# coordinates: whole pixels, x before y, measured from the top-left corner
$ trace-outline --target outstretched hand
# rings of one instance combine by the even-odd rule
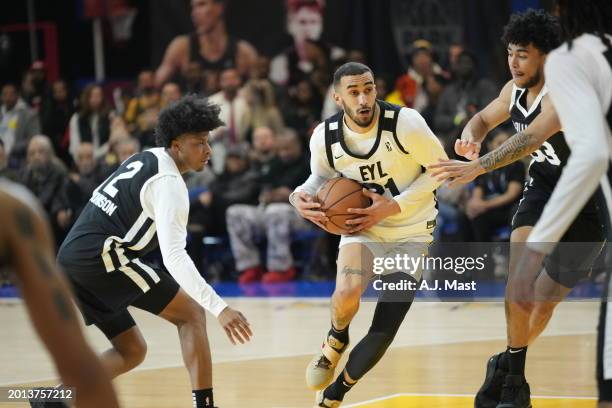
[[[228,306],[218,315],[218,321],[225,331],[227,336],[232,344],[236,345],[236,340],[242,344],[250,340],[253,334],[249,323],[245,317],[241,312],[231,308]]]
[[[470,182],[480,175],[486,173],[485,169],[480,164],[479,160],[476,160],[468,162],[456,160],[448,160],[440,159],[438,163],[428,166],[428,170],[434,170],[430,175],[440,181],[450,180],[449,186],[454,186],[458,184],[466,184]]]

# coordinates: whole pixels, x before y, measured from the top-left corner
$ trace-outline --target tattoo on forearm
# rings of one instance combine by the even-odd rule
[[[507,165],[531,153],[539,147],[539,145],[536,139],[532,134],[521,132],[519,132],[504,142],[501,146],[485,155],[480,160],[480,164],[487,172]]]
[[[31,215],[27,209],[22,208],[18,208],[15,212],[15,220],[19,234],[24,237],[31,238],[34,234],[34,227]]]
[[[61,290],[56,288],[53,293],[53,300],[59,314],[62,319],[66,321],[71,321],[73,316],[71,309],[70,301],[69,301]]]
[[[355,269],[348,267],[350,266],[345,266],[342,271],[342,272],[345,276],[352,275],[363,275],[363,271],[359,269]]]
[[[49,278],[53,276],[52,267],[49,263],[48,261],[43,254],[37,251],[34,254],[34,258],[37,266],[39,270],[44,277]]]

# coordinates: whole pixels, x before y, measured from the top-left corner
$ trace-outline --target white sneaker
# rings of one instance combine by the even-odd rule
[[[341,406],[342,401],[332,400],[330,400],[324,397],[324,390],[319,390],[316,394],[315,405],[316,403],[315,408],[321,408],[319,407],[328,408],[337,408]]]
[[[335,368],[348,344],[344,344],[329,334],[324,341],[322,347],[321,352],[315,355],[307,367],[306,372],[306,383],[308,387],[313,390],[322,390],[332,381],[334,374]],[[336,350],[342,350],[340,353]]]

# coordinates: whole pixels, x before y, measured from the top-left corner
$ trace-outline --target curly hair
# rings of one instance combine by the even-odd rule
[[[219,127],[224,125],[223,121],[219,118],[220,106],[208,102],[207,98],[199,97],[196,95],[189,95],[168,106],[161,111],[155,131],[157,145],[161,147],[170,147],[172,141],[184,134],[211,131]]]
[[[502,41],[505,45],[512,44],[526,45],[531,44],[543,53],[547,54],[561,44],[560,33],[560,27],[557,19],[546,11],[530,9],[524,12],[513,14],[504,29]]]
[[[612,34],[612,2],[609,0],[558,0],[557,4],[559,8],[559,12],[564,40],[569,42],[569,46],[571,47],[573,39],[585,33],[590,33],[599,36],[601,40],[609,50],[612,50],[612,42],[607,38],[605,34]]]

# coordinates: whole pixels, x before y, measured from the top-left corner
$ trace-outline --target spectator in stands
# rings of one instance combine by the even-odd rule
[[[44,99],[40,112],[42,132],[50,138],[52,142],[54,150],[59,158],[69,167],[72,163],[72,159],[68,150],[69,142],[68,138],[66,138],[67,134],[68,125],[74,112],[74,105],[69,93],[67,85],[64,80],[58,80],[52,83],[50,96]]]
[[[386,97],[388,101],[402,106],[406,106],[418,110],[430,125],[433,121],[438,100],[444,88],[445,80],[444,73],[438,64],[434,62],[434,57],[431,45],[427,40],[418,40],[413,44],[414,48],[411,57],[411,62],[410,67],[407,73],[399,78],[396,82],[394,91]]]
[[[436,196],[438,207],[438,213],[436,227],[434,231],[434,237],[436,241],[450,241],[467,242],[472,241],[472,231],[471,224],[465,212],[466,204],[470,196],[469,185],[463,184],[453,187],[449,187],[447,181],[436,189]]]
[[[4,144],[0,138],[0,178],[5,178],[12,181],[18,181],[18,176],[16,172],[8,167],[8,162],[6,152],[4,146]]]
[[[311,131],[320,121],[322,106],[321,98],[314,88],[311,82],[307,80],[303,80],[299,82],[290,96],[290,100],[287,108],[283,110],[285,124],[289,127],[296,130],[304,143],[308,140]]]
[[[182,97],[182,93],[180,88],[178,84],[174,82],[169,82],[162,86],[161,95],[161,109],[171,103],[178,101]]]
[[[276,156],[276,133],[270,128],[266,126],[262,126],[260,127],[256,127],[253,132],[253,148],[249,151],[251,164],[257,171],[263,174],[268,174],[270,165],[272,161]]]
[[[315,67],[314,61],[308,50],[308,40],[319,41],[323,30],[324,0],[287,0],[287,30],[293,38],[294,42],[292,46],[274,58],[271,65],[270,79],[278,85],[289,86],[294,86],[301,80],[309,78]],[[346,53],[337,47],[326,45],[330,59],[338,59]]]
[[[26,103],[19,99],[19,92],[17,88],[14,84],[6,84],[2,87],[1,98],[2,104],[0,108],[0,139],[4,143],[9,167],[16,169],[20,168],[25,160],[28,144],[31,138],[36,134],[40,133],[40,129],[39,118],[36,112],[28,107]]]
[[[138,81],[138,87],[136,95],[129,101],[125,116],[125,121],[129,132],[134,136],[138,138],[143,146],[152,147],[156,146],[155,141],[154,129],[157,123],[158,115],[161,108],[160,95],[154,84],[153,73],[149,70],[144,70],[139,74]]]
[[[29,106],[38,111],[42,105],[44,99],[48,93],[47,74],[45,65],[43,61],[39,60],[33,62],[31,66],[24,76],[22,83],[22,96],[24,100]]]
[[[245,141],[250,125],[250,110],[249,105],[244,95],[239,92],[241,85],[241,79],[238,71],[234,68],[230,68],[223,71],[221,75],[221,91],[211,96],[210,101],[220,106],[221,110],[219,117],[225,124],[225,126],[215,130],[211,136],[212,145],[212,165],[216,174],[220,174],[223,170],[224,166],[225,154],[227,147]]]
[[[187,250],[198,267],[202,264],[203,245],[202,240],[205,235],[225,235],[227,230],[225,222],[226,218],[226,210],[232,205],[237,204],[256,205],[260,190],[259,173],[250,166],[248,157],[249,145],[245,143],[231,146],[228,150],[224,171],[214,179],[207,190],[201,192],[191,202],[188,227],[192,237],[188,245]]]
[[[249,128],[252,130],[258,127],[264,126],[269,127],[276,133],[280,133],[284,128],[284,122],[275,100],[274,89],[271,83],[266,80],[251,80],[244,86],[244,95],[249,105],[250,115],[250,121]]]
[[[49,217],[55,234],[56,242],[61,243],[72,220],[72,214],[66,193],[66,187],[68,183],[67,171],[59,159],[54,154],[51,142],[47,136],[37,135],[32,137],[28,145],[26,165],[20,176],[21,182],[38,198]]]
[[[76,171],[69,172],[69,181],[67,185],[66,194],[72,210],[73,219],[77,218],[88,201],[94,191],[104,180],[106,176],[94,157],[94,148],[92,144],[88,142],[84,142],[79,145],[75,162]]]
[[[463,51],[459,56],[453,74],[453,80],[445,89],[440,98],[435,116],[435,127],[438,132],[438,136],[442,136],[447,141],[455,139],[468,121],[474,114],[482,109],[498,95],[495,85],[489,80],[485,78],[478,78],[476,71],[476,57],[468,51]]]
[[[247,283],[259,280],[269,283],[290,281],[295,278],[296,274],[290,249],[292,232],[311,228],[310,224],[304,221],[288,202],[289,194],[309,176],[309,160],[304,153],[301,141],[295,132],[287,131],[277,139],[278,154],[262,177],[262,193],[260,194],[258,206],[238,204],[227,208],[227,226],[237,270],[240,272],[239,283]],[[264,235],[267,241],[267,257],[266,264],[268,272],[264,272],[256,242],[257,237]]]
[[[70,137],[69,151],[75,161],[78,150],[78,146],[83,142],[90,142],[94,147],[94,156],[96,160],[106,155],[108,151],[111,126],[110,110],[106,102],[101,86],[94,84],[90,84],[81,92],[79,111],[73,114],[69,124]]]
[[[218,78],[223,70],[230,68],[235,68],[241,76],[246,78],[257,57],[257,53],[254,47],[247,42],[236,38],[227,33],[224,19],[225,5],[225,0],[191,0],[191,18],[196,31],[190,34],[178,36],[170,43],[166,50],[161,64],[156,73],[157,86],[161,85],[172,78],[175,73],[184,71],[190,62],[198,62],[206,78]],[[220,88],[214,86],[210,91],[215,92]]]
[[[473,235],[476,242],[488,242],[492,240],[496,230],[505,226],[510,226],[511,218],[515,206],[520,198],[525,178],[525,165],[519,161],[504,167],[482,175],[475,180],[476,185],[467,204],[466,212],[472,223]],[[499,131],[493,137],[489,136],[487,146],[489,150],[493,150],[505,142],[511,134],[505,131]]]
[[[285,87],[277,84],[270,80],[270,59],[263,55],[259,55],[257,59],[250,72],[250,81],[254,81],[265,82],[271,85],[274,91],[275,101],[278,106],[283,106],[286,99],[286,91]]]
[[[123,162],[136,153],[141,152],[141,146],[138,140],[131,137],[121,139],[117,142],[116,149],[119,164]]]

